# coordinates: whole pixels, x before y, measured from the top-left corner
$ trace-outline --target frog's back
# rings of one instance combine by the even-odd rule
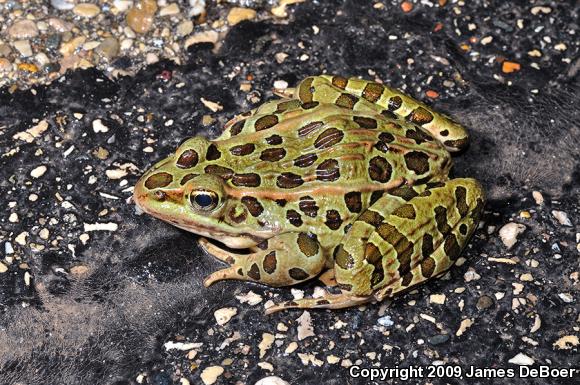
[[[244,188],[251,188],[251,193],[265,198],[293,200],[298,199],[305,194],[343,195],[354,190],[361,192],[385,191],[397,187],[403,183],[414,184],[437,180],[447,173],[450,163],[449,154],[440,143],[419,127],[393,116],[385,116],[372,110],[355,112],[335,105],[317,103],[313,106],[293,105],[293,109],[278,111],[269,111],[246,118],[229,127],[230,137],[214,141],[215,145],[222,153],[217,160],[207,156],[203,166],[205,172],[211,173],[214,165],[227,164],[231,172],[230,185],[243,193]]]

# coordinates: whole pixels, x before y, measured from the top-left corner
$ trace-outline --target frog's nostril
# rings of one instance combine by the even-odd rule
[[[158,201],[164,201],[166,199],[167,195],[165,192],[158,190],[153,194],[154,198]]]

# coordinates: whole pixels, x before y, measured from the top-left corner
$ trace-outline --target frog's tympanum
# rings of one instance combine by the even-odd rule
[[[291,308],[344,308],[390,297],[446,272],[455,262],[477,226],[484,204],[484,194],[481,185],[474,179],[448,179],[451,162],[450,152],[462,150],[468,144],[468,135],[463,127],[403,93],[375,82],[337,76],[324,75],[305,78],[295,89],[277,90],[282,99],[271,101],[232,119],[217,140],[208,140],[199,136],[185,140],[173,155],[159,162],[142,177],[135,187],[134,200],[145,212],[185,230],[219,241],[233,249],[249,249],[250,253],[236,253],[222,249],[203,238],[199,241],[208,252],[230,266],[209,275],[203,283],[207,286],[224,279],[248,280],[274,286],[293,285],[313,278],[326,270],[333,269],[338,288],[319,298],[305,298],[274,305],[267,312]]]

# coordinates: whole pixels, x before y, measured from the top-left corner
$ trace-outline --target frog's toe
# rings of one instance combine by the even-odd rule
[[[283,98],[290,99],[294,97],[295,93],[295,88],[284,88],[286,89],[280,88],[274,88],[273,87],[272,92],[276,95]]]
[[[206,288],[217,282],[222,280],[243,279],[243,278],[239,273],[238,269],[232,267],[222,269],[210,274],[204,279],[203,283]]]
[[[373,300],[373,296],[357,296],[347,293],[336,294],[326,293],[325,295],[319,298],[304,298],[290,301],[286,301],[272,306],[265,310],[265,314],[272,314],[272,313],[288,309],[295,309],[299,308],[306,309],[314,308],[327,309],[341,309],[365,304]]]

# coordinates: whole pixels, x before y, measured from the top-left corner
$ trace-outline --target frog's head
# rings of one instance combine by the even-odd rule
[[[144,212],[188,231],[218,240],[231,248],[243,248],[253,246],[277,233],[280,227],[277,222],[269,223],[257,220],[247,200],[256,199],[246,197],[227,183],[232,171],[219,165],[212,157],[212,143],[201,137],[193,137],[184,142],[173,155],[159,162],[146,172],[135,185],[133,197],[134,201]]]

